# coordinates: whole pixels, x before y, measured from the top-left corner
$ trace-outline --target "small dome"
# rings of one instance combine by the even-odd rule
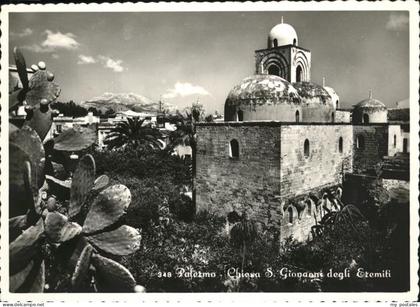
[[[357,104],[356,103],[355,108],[362,109],[362,108],[377,109],[387,109],[384,103],[376,99],[370,98],[363,100]]]
[[[282,23],[277,25],[272,28],[269,34],[269,39],[271,43],[271,47],[281,46],[288,45],[297,45],[298,43],[298,39],[297,34],[294,28],[290,25],[285,23]],[[276,39],[276,44],[275,42]]]
[[[260,105],[267,104],[275,104],[284,102],[293,103],[299,103],[301,99],[296,90],[288,81],[280,77],[273,75],[254,75],[244,79],[230,91],[225,104],[230,106],[244,104],[256,104]]]
[[[293,83],[294,88],[295,87],[299,94],[305,102],[309,103],[318,102],[324,104],[326,104],[332,101],[332,98],[325,88],[320,85],[317,84],[312,82],[308,82],[304,81],[305,82],[297,82]]]

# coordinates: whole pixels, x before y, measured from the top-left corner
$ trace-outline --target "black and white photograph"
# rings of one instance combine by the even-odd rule
[[[27,5],[2,7],[2,25],[1,218],[1,294],[19,300],[33,293],[53,295],[74,293],[86,298],[96,294],[132,295],[141,298],[162,293],[219,293],[228,296],[240,293],[284,293],[289,298],[327,299],[337,294],[363,300],[417,301],[418,293],[418,79],[418,3],[397,1],[384,6],[378,3],[340,10],[338,3],[294,9],[289,5],[262,3],[240,9],[240,5],[190,4],[161,6],[128,4],[88,5]]]

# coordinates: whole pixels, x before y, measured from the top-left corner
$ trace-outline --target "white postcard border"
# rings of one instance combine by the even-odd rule
[[[24,302],[28,301],[37,302],[59,301],[72,302],[94,302],[105,301],[109,303],[115,302],[162,303],[174,303],[197,302],[259,304],[278,302],[329,302],[336,301],[340,302],[409,301],[416,301],[419,293],[418,278],[419,264],[418,260],[419,214],[418,188],[419,178],[419,148],[419,105],[413,102],[419,101],[419,27],[418,4],[414,1],[401,1],[359,2],[355,1],[313,2],[247,2],[201,3],[135,3],[79,4],[34,4],[2,5],[0,15],[2,36],[0,40],[2,53],[1,62],[1,105],[7,106],[8,88],[8,14],[12,12],[92,12],[96,11],[107,12],[127,12],[142,11],[146,12],[161,11],[169,12],[220,11],[372,11],[409,10],[410,43],[410,164],[410,292],[363,293],[348,293],[329,292],[313,293],[174,293],[135,293],[131,294],[117,293],[58,293],[54,294],[46,293],[35,294],[31,293],[26,294],[9,292],[8,216],[8,184],[8,120],[1,120],[1,205],[1,245],[0,256],[1,300],[12,302]],[[3,119],[8,118],[7,108],[3,107],[0,112]]]

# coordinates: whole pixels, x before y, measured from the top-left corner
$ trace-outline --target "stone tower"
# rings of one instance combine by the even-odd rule
[[[267,49],[255,50],[256,66],[256,74],[265,74],[276,75],[292,83],[306,81],[310,81],[311,55],[310,51],[298,46],[298,39],[296,31],[291,25],[282,22],[272,28],[269,34]]]

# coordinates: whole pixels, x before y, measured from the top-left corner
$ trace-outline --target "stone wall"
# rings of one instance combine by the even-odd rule
[[[350,123],[351,121],[351,111],[340,110],[336,110],[335,113],[335,122],[340,123]]]
[[[301,194],[307,193],[313,189],[322,186],[340,183],[343,171],[351,173],[352,167],[353,136],[352,134],[352,125],[283,125],[281,129],[281,157],[280,188],[282,197],[290,197]],[[306,139],[309,141],[309,154],[307,158],[304,153],[304,143]],[[339,149],[339,138],[343,137],[343,146],[341,153]]]
[[[280,192],[279,182],[280,174],[280,126],[264,125],[255,126],[238,124],[236,125],[197,125],[196,129],[197,135],[195,193],[197,211],[207,210],[223,216],[234,210],[241,214],[245,209],[251,218],[266,224],[270,213],[270,206],[279,207],[270,204],[276,203]],[[236,139],[239,144],[239,158],[233,158],[229,156],[229,146],[231,139]]]
[[[382,157],[388,155],[388,125],[354,125],[353,128],[354,133],[353,138],[354,147],[353,156],[353,171],[356,173],[362,173],[373,170],[376,164],[382,160]],[[357,142],[359,137],[363,141]]]

